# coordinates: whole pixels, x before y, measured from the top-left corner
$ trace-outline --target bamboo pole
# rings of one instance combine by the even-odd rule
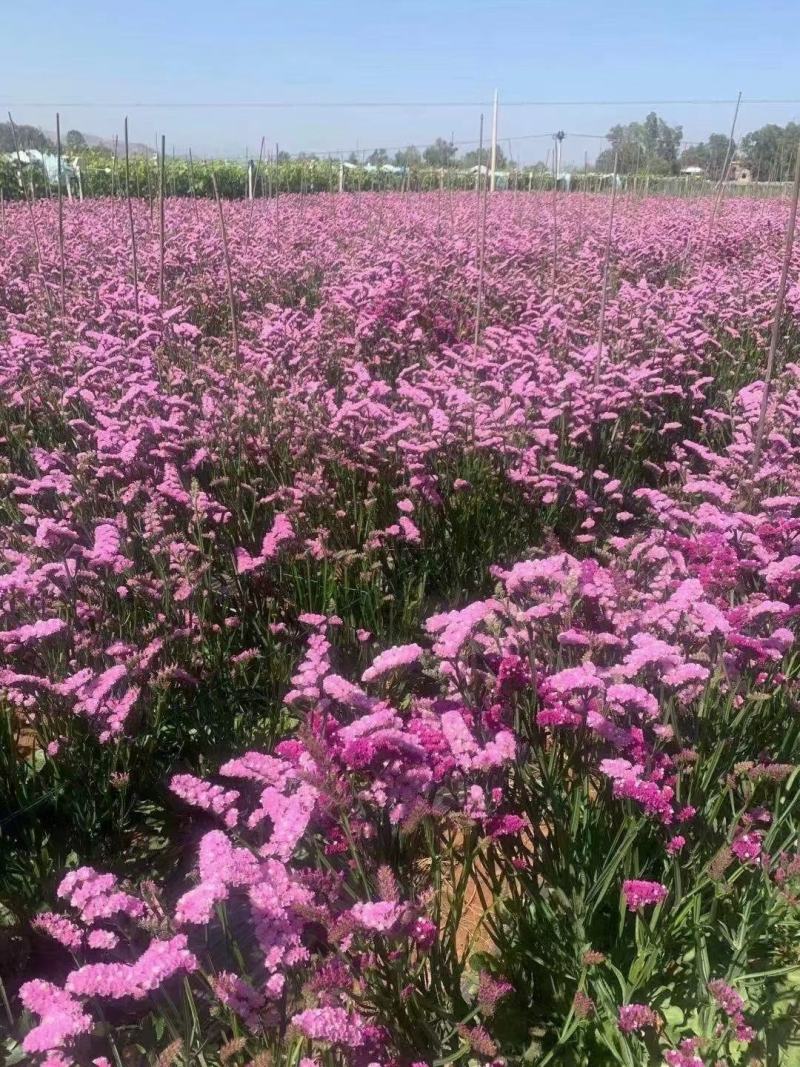
[[[598,331],[597,349],[594,372],[594,383],[595,390],[599,384],[604,337],[605,317],[607,302],[609,269],[610,265],[610,255],[617,190],[617,180],[618,158],[615,153],[612,183],[612,193],[606,246],[604,260],[601,301]]]
[[[477,352],[479,338],[483,299],[487,201],[489,185],[488,174],[483,184],[483,197],[481,197],[481,179],[482,175],[481,166],[483,139],[483,128],[484,118],[481,114],[478,161],[478,231],[477,235],[478,243],[478,277],[474,339],[474,347]]]
[[[162,309],[164,302],[165,278],[165,187],[164,183],[165,171],[165,136],[162,134],[161,143],[159,178],[159,231],[160,253],[159,282],[159,298]]]
[[[46,302],[52,314],[52,305],[48,286],[43,273],[43,260],[41,246],[32,199],[29,199],[24,183],[23,177],[21,156],[16,127],[10,112],[8,112],[9,122],[11,127],[17,159],[19,181],[28,210],[35,244],[37,260],[37,271],[43,284]]]
[[[256,182],[254,180],[250,186],[250,203],[246,236],[245,241],[245,255],[248,254],[252,225],[254,207],[255,203],[254,194]],[[258,169],[256,172],[256,179],[261,167],[265,145],[265,137],[262,136],[258,162]]]
[[[239,344],[235,298],[232,275],[224,216],[222,205],[218,192],[215,176],[212,170],[211,176],[213,191],[217,206],[219,218],[227,280],[231,320],[233,348],[235,362],[239,364]]]
[[[126,115],[124,122],[125,154],[125,186],[131,239],[134,295],[135,311],[138,319],[140,313],[139,300],[137,250],[136,237],[130,185],[129,146],[128,119]]]
[[[57,111],[56,119],[57,163],[58,193],[58,228],[59,250],[60,286],[60,297],[62,320],[66,320],[65,275],[64,235],[63,212],[63,202],[61,185],[62,179],[62,150],[60,128],[60,115]]]
[[[118,135],[114,135],[114,150],[112,166],[111,190],[112,210],[112,226],[116,221],[116,177],[118,154]]]
[[[784,254],[776,301],[764,383],[754,445],[751,467],[752,476],[756,473],[761,455],[769,394],[774,369],[792,251],[793,246],[800,193],[800,143],[797,143],[794,182],[786,233]]]
[[[743,92],[739,91],[736,104],[729,137],[728,147],[722,170],[717,185],[716,195],[714,199],[702,248],[698,270],[702,270],[704,265],[710,240],[727,178],[728,171],[732,157],[735,130]]]
[[[190,191],[194,206],[196,218],[199,220],[199,207],[197,201],[194,177],[192,150],[189,147],[189,159],[190,181]]]
[[[557,145],[558,147],[557,135],[554,135],[553,162],[553,195],[552,202],[553,224],[553,244],[551,290],[551,295],[554,300],[557,281],[558,259],[558,215],[557,211],[558,201],[558,158]]]
[[[583,185],[581,201],[581,210],[579,222],[579,243],[582,243],[583,239],[588,186],[588,151],[584,152],[584,168]]]
[[[498,90],[495,88],[493,103],[492,132],[492,139],[490,161],[490,191],[494,194],[496,182],[496,158],[498,115]]]
[[[482,161],[483,139],[483,129],[484,119],[481,113],[480,120],[480,127],[478,157],[478,163],[476,173],[476,183],[475,187],[477,196],[476,235],[476,256],[478,255],[480,246],[480,229],[481,207],[481,193]]]

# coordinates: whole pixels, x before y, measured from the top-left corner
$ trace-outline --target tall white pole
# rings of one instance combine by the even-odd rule
[[[491,192],[495,192],[496,162],[497,128],[498,120],[498,89],[494,90],[492,125],[492,137],[490,161],[490,183],[489,187]]]

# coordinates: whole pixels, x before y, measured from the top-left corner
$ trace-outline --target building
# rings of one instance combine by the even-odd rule
[[[3,154],[0,158],[4,159],[15,167],[18,173],[18,179],[21,186],[21,177],[26,168],[34,168],[42,173],[50,186],[58,187],[58,157],[54,153],[42,152],[37,149],[19,149],[21,150]],[[80,164],[77,158],[72,162],[62,155],[61,166],[61,173],[67,194],[71,199],[72,193],[71,182],[74,178],[80,184]]]
[[[739,160],[733,160],[730,165],[727,180],[739,184],[750,184],[753,180],[752,171],[748,165]]]

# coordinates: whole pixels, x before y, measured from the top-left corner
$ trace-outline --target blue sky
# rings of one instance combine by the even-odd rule
[[[501,92],[500,141],[524,161],[545,157],[550,131],[566,130],[565,159],[582,160],[585,149],[593,156],[603,142],[580,134],[602,135],[613,122],[642,118],[648,106],[503,106],[504,101],[727,99],[745,93],[738,130],[800,118],[800,104],[755,104],[746,100],[800,98],[796,44],[800,36],[800,4],[795,0],[688,2],[549,0],[370,0],[284,0],[280,3],[245,0],[139,0],[131,5],[85,0],[35,0],[29,4],[0,0],[0,107],[18,120],[53,129],[55,108],[60,108],[63,128],[75,127],[104,136],[120,132],[127,112],[133,140],[151,142],[161,131],[180,154],[191,146],[196,154],[256,155],[262,134],[290,150],[336,151],[429,142],[438,135],[476,141],[481,107],[448,107],[445,102],[490,101],[494,86]],[[733,105],[662,104],[654,108],[670,122],[683,124],[686,140],[703,139],[710,131],[728,131]],[[429,102],[429,106],[319,107],[320,102]],[[253,102],[291,102],[292,108],[245,107]]]

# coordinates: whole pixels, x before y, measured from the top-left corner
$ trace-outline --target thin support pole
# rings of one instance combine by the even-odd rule
[[[65,273],[64,235],[62,184],[62,150],[60,128],[60,114],[56,113],[57,168],[58,190],[58,227],[59,249],[60,285],[60,297],[62,320],[66,320]]]
[[[129,142],[128,125],[128,119],[126,115],[124,122],[125,154],[125,185],[131,240],[135,312],[138,318],[140,312],[139,301],[137,247],[130,184]]]
[[[600,312],[598,330],[597,348],[594,372],[594,383],[595,390],[599,384],[604,337],[605,319],[608,291],[608,283],[610,264],[610,257],[617,189],[617,180],[618,158],[615,154],[612,184],[612,194],[607,238],[604,261]]]
[[[41,279],[48,308],[52,312],[52,307],[48,285],[43,273],[43,260],[41,246],[32,199],[32,192],[30,199],[24,183],[20,150],[16,127],[10,112],[8,112],[9,122],[11,127],[17,159],[19,181],[28,210],[35,244],[37,260],[37,271]]]
[[[193,201],[196,218],[199,219],[199,207],[197,201],[194,177],[193,160],[191,147],[189,150],[189,160],[190,182],[190,188],[191,196]]]
[[[219,218],[227,280],[231,320],[233,349],[235,362],[239,364],[239,342],[236,309],[235,298],[232,275],[223,208],[218,192],[215,176],[213,170],[211,174],[213,191],[217,206]]]
[[[115,224],[116,218],[116,177],[118,154],[118,135],[115,134],[114,141],[114,151],[112,165],[111,188],[112,210],[112,224]]]
[[[496,177],[496,156],[498,125],[498,90],[495,88],[493,103],[492,130],[492,139],[490,159],[490,184],[489,188],[492,193],[495,191]]]
[[[480,332],[483,298],[485,251],[488,189],[489,185],[488,178],[483,184],[483,197],[481,197],[481,166],[479,162],[478,205],[478,277],[474,339],[474,347],[477,352]],[[483,115],[481,115],[480,124],[479,161],[482,157],[483,131]]]
[[[709,219],[704,241],[701,252],[699,270],[704,266],[709,244],[722,197],[733,152],[735,130],[743,92],[739,91],[738,95],[729,136],[728,146],[722,170],[717,185],[716,193]]]
[[[258,167],[255,173],[255,177],[251,177],[249,192],[250,192],[250,205],[249,209],[247,231],[245,241],[245,255],[248,253],[252,227],[253,214],[255,203],[254,195],[258,174],[260,172],[265,146],[265,137],[262,136],[258,161]],[[252,161],[248,165],[250,168]]]
[[[164,304],[165,280],[165,164],[165,136],[162,134],[161,143],[159,178],[159,238],[160,244],[159,289],[159,299],[162,309]]]
[[[761,457],[769,394],[775,363],[793,245],[800,194],[800,143],[797,144],[794,183],[786,234],[784,254],[781,275],[779,281],[764,383],[754,445],[751,467],[751,473],[755,475]]]

